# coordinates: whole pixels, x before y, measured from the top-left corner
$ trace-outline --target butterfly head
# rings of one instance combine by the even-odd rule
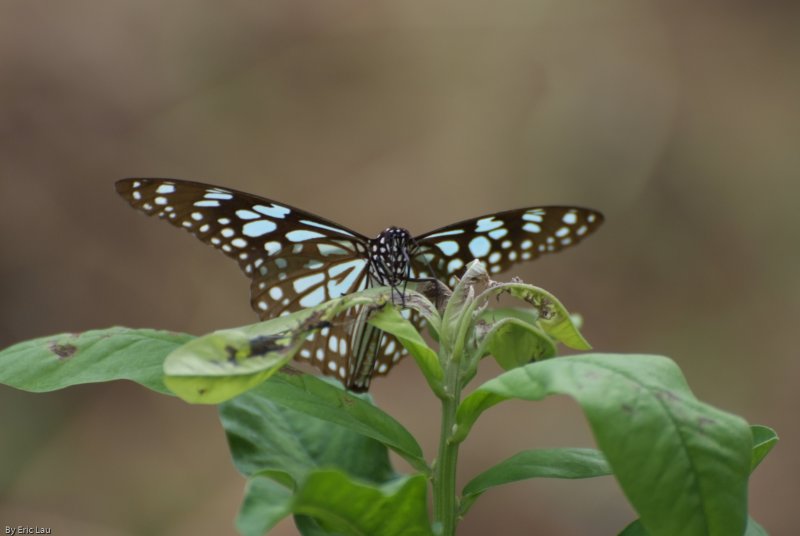
[[[407,281],[409,276],[411,259],[409,251],[413,243],[412,237],[406,229],[395,227],[389,227],[379,234],[377,238],[370,240],[369,253],[370,272],[379,284],[394,287],[398,287]]]

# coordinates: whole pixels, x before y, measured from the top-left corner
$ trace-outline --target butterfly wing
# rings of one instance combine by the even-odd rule
[[[366,288],[368,284],[366,253],[367,238],[338,224],[288,205],[243,192],[196,182],[167,179],[137,179],[118,180],[116,187],[119,194],[135,208],[149,215],[155,215],[188,232],[237,261],[240,267],[251,280],[251,305],[262,320],[322,303],[330,299]],[[311,335],[299,354],[324,373],[346,381],[348,377],[348,357],[357,310],[350,310],[335,323]]]
[[[591,209],[563,206],[524,208],[487,215],[467,220],[426,233],[415,239],[417,246],[412,255],[412,268],[422,277],[433,276],[451,286],[455,285],[455,278],[463,273],[465,266],[474,259],[482,260],[491,274],[502,273],[518,263],[534,259],[544,254],[557,252],[578,243],[597,229],[604,219],[601,213]]]

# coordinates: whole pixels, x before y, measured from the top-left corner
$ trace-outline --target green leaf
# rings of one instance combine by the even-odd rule
[[[165,382],[168,387],[188,403],[216,404],[230,399],[256,386],[277,372],[292,359],[305,341],[305,332],[291,332],[286,335],[266,335],[254,337],[240,329],[218,331],[195,339],[175,350],[167,358],[164,364]]]
[[[619,536],[649,536],[650,534],[643,526],[640,520],[636,520],[626,527],[623,531],[619,533]],[[743,536],[768,536],[768,534],[752,517],[748,517],[748,521],[746,529]]]
[[[167,358],[164,368],[167,386],[182,398],[191,403],[216,404],[230,399],[258,385],[277,372],[293,358],[310,334],[329,325],[342,312],[355,307],[382,308],[390,299],[391,289],[381,287],[347,295],[289,315],[238,328],[217,331],[198,338],[176,350]],[[425,309],[421,304],[428,302],[423,296],[414,293],[416,307]]]
[[[437,353],[429,347],[411,322],[405,319],[395,307],[385,307],[370,318],[370,323],[376,327],[393,335],[402,343],[404,347],[413,357],[432,389],[437,393],[441,392],[441,383],[443,376],[443,371],[438,359]]]
[[[348,535],[365,536],[432,536],[427,511],[427,479],[422,475],[407,477],[377,486],[355,481],[342,472],[334,470],[320,470],[311,473],[296,491],[292,506],[293,512],[314,517],[326,530]]]
[[[612,474],[611,470],[603,454],[595,449],[575,448],[555,448],[523,451],[505,460],[474,477],[463,489],[460,510],[462,516],[466,513],[477,498],[488,489],[513,482],[533,478],[552,478],[573,479],[590,478]]]
[[[580,350],[586,350],[592,348],[582,336],[568,311],[555,296],[544,290],[535,286],[517,282],[501,283],[493,285],[482,293],[477,299],[486,303],[492,297],[507,293],[516,298],[524,301],[532,305],[538,313],[538,325],[549,335],[570,348]]]
[[[308,474],[320,468],[336,467],[352,476],[375,483],[383,483],[396,477],[390,465],[387,448],[377,441],[343,427],[279,405],[264,395],[267,383],[219,406],[220,418],[226,433],[234,463],[239,471],[250,477],[244,500],[237,519],[237,528],[246,536],[262,534],[292,512],[292,490],[305,480]]]
[[[395,476],[390,464],[386,447],[377,441],[343,426],[291,409],[272,400],[270,396],[270,387],[278,377],[244,394],[219,406],[220,419],[225,430],[234,462],[238,470],[246,476],[267,475],[289,487],[295,487],[310,471],[323,467],[337,467],[356,477],[375,482],[385,482]],[[369,403],[358,399],[363,404]]]
[[[272,401],[294,410],[347,428],[355,432],[375,439],[393,450],[411,464],[415,469],[427,473],[429,469],[424,459],[421,448],[412,435],[396,420],[364,399],[337,386],[332,385],[314,376],[279,374],[271,378],[257,389],[260,395]]]
[[[654,535],[675,535],[742,534],[746,523],[747,483],[751,460],[752,434],[742,419],[697,401],[689,389],[678,367],[669,359],[657,356],[636,355],[588,354],[538,362],[509,371],[486,383],[464,399],[458,410],[455,440],[463,440],[480,413],[499,402],[510,399],[538,400],[553,394],[567,394],[581,405],[598,443],[628,499],[640,515],[645,527]]]
[[[263,536],[282,519],[291,513],[292,494],[291,490],[269,478],[256,476],[248,480],[244,498],[236,520],[237,531],[244,536]]]
[[[491,325],[488,332],[482,340],[478,351],[478,355],[492,354],[503,369],[508,370],[536,361],[552,357],[556,355],[555,345],[549,337],[535,326],[527,322],[514,318],[504,318]]]
[[[751,471],[756,468],[777,443],[779,438],[774,430],[768,427],[761,425],[752,425],[751,430],[753,437],[753,446],[751,464]]]
[[[19,389],[34,392],[46,392],[80,384],[120,380],[131,380],[158,392],[171,394],[163,382],[163,361],[168,354],[192,338],[186,334],[145,329],[137,330],[119,327],[105,329],[55,335],[22,342],[0,351],[0,382]]]

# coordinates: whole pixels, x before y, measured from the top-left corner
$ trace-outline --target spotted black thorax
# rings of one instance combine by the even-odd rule
[[[395,227],[389,227],[379,234],[377,238],[369,240],[369,274],[374,280],[377,286],[383,285],[396,288],[408,281],[410,277],[411,261],[409,252],[413,244],[412,236],[406,229]]]

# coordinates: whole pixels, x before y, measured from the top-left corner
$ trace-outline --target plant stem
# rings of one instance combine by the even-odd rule
[[[461,388],[459,374],[459,363],[449,360],[445,373],[445,392],[447,396],[441,398],[442,412],[439,449],[433,479],[434,511],[435,521],[440,524],[441,536],[454,536],[457,522],[456,471],[459,443],[452,440],[456,418],[456,413],[460,400],[460,394]]]

